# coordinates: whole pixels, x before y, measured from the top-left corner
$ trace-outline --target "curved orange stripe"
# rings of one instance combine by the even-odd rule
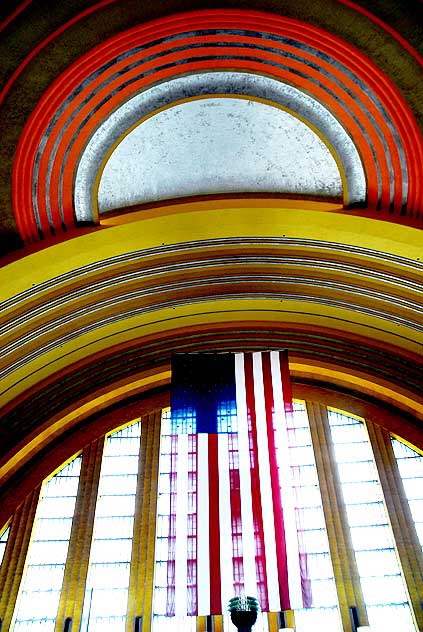
[[[346,49],[351,59],[351,47],[343,43],[331,36],[314,27],[309,26],[297,21],[280,18],[276,16],[270,19],[268,15],[249,11],[247,16],[245,12],[236,12],[214,11],[212,12],[197,12],[180,16],[170,16],[140,28],[136,27],[128,33],[127,32],[103,45],[96,51],[96,55],[88,54],[78,62],[80,72],[77,71],[77,75],[87,76],[87,64],[84,63],[88,57],[92,63],[88,64],[92,67],[96,65],[97,57],[104,62],[105,60],[104,55],[114,53],[125,44],[127,47],[128,41],[136,37],[138,45],[140,42],[140,29],[144,36],[142,40],[151,35],[152,31],[156,38],[159,34],[163,37],[163,31],[169,30],[168,27],[171,26],[173,31],[176,24],[182,23],[186,28],[195,29],[197,25],[192,23],[199,21],[201,26],[210,28],[211,22],[215,22],[222,28],[235,25],[239,27],[239,21],[242,17],[243,28],[251,22],[251,28],[257,29],[257,22],[272,25],[272,29],[278,31],[283,30],[285,25],[289,25],[290,34],[291,38],[293,33],[298,27],[301,31],[304,39],[304,32],[309,33],[313,36],[313,44],[316,48],[315,40],[317,36],[320,44],[318,48],[322,49],[322,40],[329,40],[332,44],[331,52],[334,53],[333,41],[337,41],[338,49]],[[62,78],[62,84],[65,79],[67,86],[67,94],[70,90],[69,81],[69,72],[65,72],[66,77],[62,76],[56,83],[55,87],[58,87],[58,95],[61,91],[59,85]],[[33,139],[31,151],[35,145],[38,146],[36,139],[37,133],[29,137]],[[26,187],[27,196],[26,201],[31,209],[31,201],[28,197],[28,187]],[[57,101],[55,100],[49,100],[50,110]],[[357,57],[363,57],[366,61],[366,66],[370,63],[365,57],[360,54],[356,54]],[[46,226],[46,217],[43,209],[43,226]],[[46,102],[51,95],[49,91],[45,96]],[[77,81],[75,75],[71,78],[76,80],[71,82],[72,84]],[[42,127],[39,118],[37,127]],[[272,42],[272,46],[276,47],[277,42]],[[411,114],[411,118],[416,126],[415,122]],[[223,20],[226,26],[221,25]],[[410,192],[410,200],[413,198]],[[333,72],[334,68],[329,66]],[[29,173],[25,168],[24,172]],[[278,28],[274,29],[277,24]],[[229,17],[228,13],[232,14]],[[25,148],[28,149],[28,144]],[[23,207],[25,209],[26,203]],[[340,53],[340,50],[336,52]]]

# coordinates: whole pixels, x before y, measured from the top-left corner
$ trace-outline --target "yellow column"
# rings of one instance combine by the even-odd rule
[[[72,630],[78,630],[81,622],[82,612],[89,561],[95,511],[104,443],[104,436],[89,445],[83,452],[81,471],[70,540],[61,595],[55,627],[55,632],[63,632],[65,619],[72,619]]]
[[[367,427],[381,484],[399,558],[409,595],[412,608],[418,630],[423,630],[423,613],[422,609],[423,591],[423,558],[422,551],[396,460],[392,446],[389,432],[377,424],[366,422]]]
[[[152,606],[154,583],[154,549],[155,545],[158,475],[160,440],[161,412],[157,411],[142,418],[141,431],[141,444],[135,507],[134,533],[132,547],[130,582],[128,600],[127,623],[126,628],[127,632],[133,632],[135,619],[140,616],[141,632],[150,632],[152,616]]]
[[[29,494],[25,500],[16,511],[12,519],[11,528],[1,568],[0,577],[0,618],[2,622],[2,630],[9,631],[23,573],[27,553],[31,537],[32,530],[40,492],[40,486],[39,486]]]
[[[326,407],[316,402],[307,402],[307,407],[320,487],[322,496],[323,507],[335,580],[339,602],[343,628],[345,632],[352,632],[349,607],[356,606],[361,625],[367,625],[368,621],[352,544],[334,453]]]

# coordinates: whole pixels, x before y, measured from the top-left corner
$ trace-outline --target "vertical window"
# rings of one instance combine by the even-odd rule
[[[288,436],[289,456],[294,496],[297,532],[304,557],[303,563],[307,566],[307,574],[311,583],[312,607],[295,611],[296,632],[307,632],[311,629],[315,632],[341,632],[341,622],[336,589],[325,525],[322,503],[317,474],[307,413],[303,402],[294,402],[294,410],[291,427],[288,427]]]
[[[196,617],[192,616],[181,617],[175,616],[167,616],[170,606],[174,612],[174,593],[175,539],[176,519],[175,492],[176,486],[171,474],[172,443],[175,439],[176,428],[172,426],[169,409],[162,413],[157,510],[157,530],[156,535],[153,616],[152,628],[153,632],[161,632],[181,630],[195,632],[196,628]],[[194,436],[189,434],[189,443],[187,467],[191,506],[194,507],[196,500],[196,485],[194,456],[195,452],[193,442]],[[187,576],[192,585],[196,587],[196,569],[195,565],[196,553],[192,547],[188,547],[187,554]],[[188,523],[189,534],[188,539],[195,543],[195,520]]]
[[[0,567],[3,560],[4,555],[9,535],[10,531],[10,526],[8,526],[0,535]]]
[[[12,628],[14,632],[20,632],[24,630],[31,630],[35,627],[41,632],[53,632],[58,608],[74,512],[82,458],[78,457],[65,466],[43,485],[35,518],[33,533],[28,553],[26,570],[15,610],[14,621]]]
[[[376,632],[416,632],[396,553],[392,534],[383,500],[383,496],[366,429],[362,420],[334,410],[328,409],[328,416],[345,505],[363,593],[371,629]]]
[[[423,456],[419,453],[398,439],[392,438],[392,445],[405,491],[415,525],[420,544],[423,548]]]
[[[123,428],[107,437],[102,461],[98,496],[95,515],[93,536],[81,627],[82,632],[125,632],[134,517],[141,432],[141,422]]]

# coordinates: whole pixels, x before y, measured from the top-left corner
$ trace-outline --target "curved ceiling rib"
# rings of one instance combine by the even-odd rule
[[[115,36],[86,55],[62,74],[45,94],[30,118],[21,137],[16,157],[13,178],[14,207],[21,235],[28,241],[72,227],[74,222],[73,188],[77,167],[85,146],[99,125],[118,107],[140,91],[184,73],[194,73],[214,69],[261,73],[290,84],[324,104],[353,138],[362,159],[367,178],[367,206],[372,211],[381,211],[383,216],[394,219],[404,214],[415,219],[419,217],[422,200],[421,184],[417,174],[417,165],[423,154],[423,144],[414,117],[393,83],[364,55],[350,45],[314,26],[291,19],[246,11],[200,11],[161,19]],[[241,19],[244,29],[238,28]]]

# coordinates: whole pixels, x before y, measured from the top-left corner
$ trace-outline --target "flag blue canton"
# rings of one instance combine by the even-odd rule
[[[235,356],[231,354],[206,354],[175,354],[172,358],[171,420],[172,434],[194,434],[203,433],[212,434],[237,432],[235,372]]]

